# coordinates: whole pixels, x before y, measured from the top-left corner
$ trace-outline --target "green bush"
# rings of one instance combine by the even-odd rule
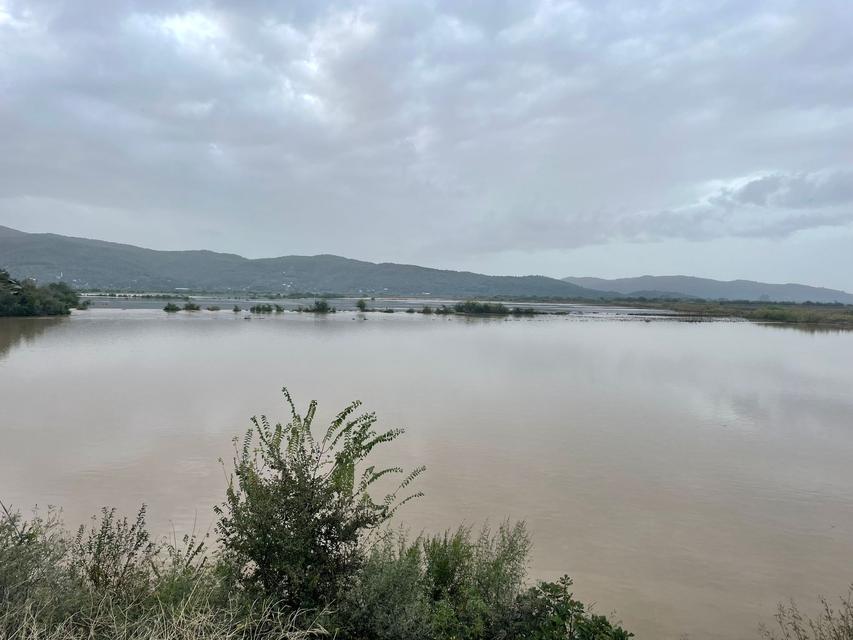
[[[529,589],[519,597],[513,619],[508,628],[510,637],[528,640],[626,640],[634,636],[622,628],[619,624],[615,625],[604,616],[592,613],[583,603],[574,599],[571,591],[572,581],[568,576],[563,576],[557,583],[543,582]]]
[[[272,598],[292,610],[300,608],[317,609],[331,604],[351,582],[362,561],[362,545],[366,536],[389,520],[400,506],[420,494],[415,493],[398,501],[398,496],[424,469],[419,468],[404,476],[400,484],[379,503],[367,492],[383,477],[404,473],[400,467],[379,469],[370,464],[357,476],[357,469],[378,445],[391,442],[404,432],[400,428],[378,433],[375,429],[376,417],[371,413],[355,415],[360,403],[353,402],[333,420],[320,439],[315,439],[311,429],[317,406],[312,400],[304,417],[299,414],[287,390],[282,389],[291,413],[290,423],[271,425],[265,416],[252,419],[253,428],[248,431],[234,460],[234,473],[227,490],[225,503],[215,509],[220,517],[217,528],[224,552],[235,569],[235,579],[242,590],[257,597]]]
[[[456,303],[453,308],[456,313],[475,315],[508,315],[510,312],[506,306],[500,303],[486,303],[469,300],[464,302]]]
[[[79,297],[75,291],[64,282],[54,283],[44,286],[38,286],[31,280],[18,281],[11,278],[6,271],[0,269],[0,316],[44,316],[67,315],[72,308],[76,308],[80,303]]]
[[[200,310],[200,306],[196,304],[191,302],[187,302],[183,307],[183,310],[192,312]]]
[[[398,466],[379,469],[367,462],[376,447],[394,441],[402,430],[377,431],[374,413],[357,414],[358,402],[350,404],[316,438],[311,428],[318,407],[314,401],[302,417],[284,389],[291,421],[273,426],[260,416],[236,447],[233,472],[223,504],[216,508],[219,545],[211,549],[192,535],[179,542],[153,541],[146,527],[144,506],[132,520],[106,508],[72,536],[63,529],[55,511],[28,521],[0,505],[0,637],[19,640],[200,639],[261,640],[331,635],[342,640],[622,640],[632,636],[606,618],[592,613],[571,595],[569,579],[527,587],[526,578],[530,541],[524,523],[501,525],[496,531],[486,527],[476,533],[466,526],[440,535],[422,535],[411,540],[383,529],[400,506],[421,494],[404,495],[423,467],[406,474]],[[374,499],[377,487],[390,481],[383,499]],[[815,640],[845,638],[841,636],[815,636]]]
[[[168,313],[174,313],[180,311],[181,308],[177,305],[173,303],[169,302],[171,303],[167,303],[164,307],[163,310]]]
[[[307,311],[318,314],[335,313],[336,309],[330,306],[326,300],[321,299],[314,301],[313,306],[308,308]]]
[[[28,522],[4,507],[0,519],[0,638],[27,640],[153,640],[157,639],[200,640],[299,639],[324,635],[322,628],[311,619],[299,630],[294,612],[283,611],[271,601],[249,601],[227,581],[228,573],[218,561],[208,565],[203,543],[188,535],[178,544],[152,542],[145,526],[144,507],[134,521],[118,518],[113,510],[106,510],[75,536],[69,535],[54,511],[43,517],[37,514]]]

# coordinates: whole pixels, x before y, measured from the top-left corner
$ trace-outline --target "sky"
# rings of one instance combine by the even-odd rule
[[[318,253],[492,273],[614,277],[675,274],[813,284],[853,290],[853,7],[848,0],[758,1],[661,1],[456,0],[367,2],[171,0],[0,0],[0,225],[168,249],[204,248],[255,257]]]

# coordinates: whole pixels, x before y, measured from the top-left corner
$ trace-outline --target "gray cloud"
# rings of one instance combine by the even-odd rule
[[[852,228],[853,174],[853,18],[844,0],[737,2],[562,2],[558,1],[298,2],[183,0],[114,1],[0,0],[0,224],[166,247],[202,246],[254,255],[331,252],[378,260],[420,261],[440,266],[473,265],[474,256],[490,271],[526,271],[520,253],[559,276],[576,248],[631,243],[738,239],[788,239],[812,230]],[[673,271],[682,255],[673,247]]]

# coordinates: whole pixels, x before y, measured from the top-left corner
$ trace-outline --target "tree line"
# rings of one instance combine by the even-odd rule
[[[32,280],[14,280],[6,270],[0,270],[0,316],[53,316],[69,314],[71,309],[79,306],[80,302],[78,294],[66,283],[62,282],[39,286]]]

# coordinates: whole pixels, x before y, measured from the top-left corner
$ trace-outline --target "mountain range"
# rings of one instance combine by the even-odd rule
[[[595,291],[545,276],[494,276],[389,263],[378,264],[331,255],[301,256],[249,259],[237,255],[204,251],[159,251],[123,244],[49,234],[31,234],[0,226],[0,266],[19,278],[33,278],[43,283],[61,280],[81,289],[97,289],[171,291],[177,289],[224,292],[230,291],[335,293],[361,295],[423,295],[454,297],[487,297],[491,296],[589,298],[614,297],[611,293]]]
[[[568,299],[610,299],[624,297],[673,298],[833,302],[853,304],[853,295],[842,291],[796,284],[772,284],[743,280],[726,282],[685,276],[646,276],[611,280],[587,277],[551,278],[543,276],[496,276],[391,263],[374,263],[330,255],[302,256],[250,259],[238,255],[205,251],[160,251],[123,244],[44,233],[28,233],[0,226],[0,266],[17,278],[33,278],[42,283],[64,281],[80,289],[170,291],[183,289],[217,292],[337,293],[355,295],[390,295],[452,297],[548,297]]]
[[[748,300],[763,301],[836,303],[853,304],[853,295],[843,291],[792,283],[784,284],[772,284],[747,280],[720,281],[711,279],[686,276],[647,276],[616,279],[606,279],[591,277],[567,277],[564,281],[583,287],[603,290],[633,297],[642,296],[652,298],[698,298],[710,300]]]

